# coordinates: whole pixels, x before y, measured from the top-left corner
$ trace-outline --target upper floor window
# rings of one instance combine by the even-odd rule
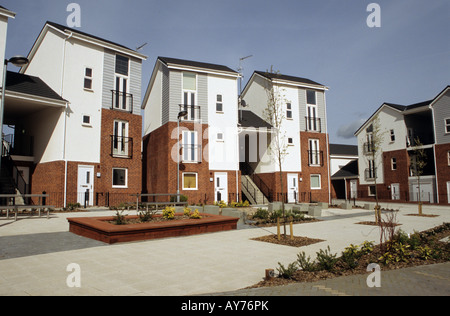
[[[116,55],[115,73],[127,76],[129,75],[129,58],[120,55]]]
[[[391,157],[391,170],[397,170],[397,160],[394,156],[392,159]]]
[[[217,97],[216,102],[217,100],[216,105],[216,112],[223,112],[223,99],[222,95],[218,94]]]
[[[445,133],[450,133],[450,118],[446,118],[445,121]]]
[[[312,90],[307,90],[307,104],[310,105],[317,105],[316,100],[316,92]]]
[[[292,119],[292,105],[291,103],[287,103],[286,118],[288,119]]]
[[[195,73],[189,73],[185,72],[184,74],[183,72],[183,90],[196,91],[197,89],[197,77]]]
[[[93,72],[92,68],[85,68],[84,86],[85,89],[92,90],[92,86]]]
[[[312,90],[306,90],[307,104],[306,128],[307,131],[312,131],[321,132],[321,121],[318,115],[316,92]]]
[[[395,133],[393,129],[391,129],[390,132],[390,138],[391,142],[394,142],[395,140]]]

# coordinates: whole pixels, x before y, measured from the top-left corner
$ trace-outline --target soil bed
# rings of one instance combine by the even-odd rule
[[[292,241],[289,235],[285,236],[281,236],[279,241],[277,235],[267,235],[269,236],[264,236],[256,238],[250,239],[253,240],[272,243],[277,244],[290,246],[295,247],[300,247],[309,245],[320,242],[323,242],[324,240],[308,238],[309,237],[304,237],[294,236]]]
[[[373,221],[365,221],[356,223],[357,224],[365,225],[380,226],[380,223],[377,223]],[[386,222],[381,222],[381,226],[390,227],[400,226],[402,224]]]
[[[392,270],[415,266],[440,263],[450,261],[450,242],[440,241],[450,236],[450,225],[448,223],[420,233],[416,233],[417,240],[420,240],[419,244],[412,248],[411,238],[409,239],[411,244],[405,243],[408,256],[398,262],[393,261],[389,262],[382,262],[381,257],[387,253],[386,246],[375,245],[371,251],[359,257],[354,268],[350,268],[340,256],[333,268],[329,271],[325,270],[308,272],[299,269],[294,272],[290,278],[275,277],[264,280],[247,288],[253,288],[286,285],[291,283],[306,282],[313,282],[336,277],[363,274],[367,274],[367,266],[371,263],[378,263],[382,270]],[[429,250],[428,255],[424,256],[423,248]]]
[[[426,217],[437,217],[440,215],[426,214],[406,214],[406,216],[411,216]]]

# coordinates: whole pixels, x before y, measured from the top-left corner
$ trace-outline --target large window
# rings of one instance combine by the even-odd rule
[[[450,118],[446,118],[445,121],[445,133],[450,133]]]
[[[321,127],[320,118],[318,118],[317,101],[316,96],[316,92],[312,90],[308,90],[306,91],[307,101],[307,107],[306,126],[306,130],[309,131],[316,131],[320,132],[321,131]]]
[[[183,190],[197,190],[198,188],[197,173],[183,173]]]
[[[309,142],[309,148],[308,152],[309,160],[309,165],[312,166],[320,166],[321,164],[321,153],[319,147],[319,140],[317,139],[310,139]]]
[[[116,55],[115,74],[115,88],[113,91],[113,109],[121,110],[126,111],[132,111],[133,96],[129,92],[129,58],[120,55]]]
[[[115,72],[118,74],[125,75],[123,76],[128,76],[129,68],[129,58],[120,55],[116,55],[116,59]]]
[[[188,113],[182,120],[192,121],[196,121],[200,120],[200,112],[199,108],[197,104],[197,76],[195,73],[183,72],[183,85],[182,90],[183,88],[182,102],[183,102],[180,106],[180,111],[184,110]]]
[[[112,179],[113,179],[112,183],[112,187],[115,188],[127,188],[127,171],[129,170],[122,168],[113,168],[112,171]]]
[[[112,146],[113,148],[112,153],[114,157],[125,157],[129,158],[131,153],[131,145],[132,140],[128,136],[129,123],[126,121],[114,120],[114,126],[112,138]]]
[[[197,138],[197,132],[195,131],[183,131],[182,148],[183,148],[182,155],[182,161],[185,162],[192,163],[196,163],[201,162],[201,147],[202,146],[198,145]]]

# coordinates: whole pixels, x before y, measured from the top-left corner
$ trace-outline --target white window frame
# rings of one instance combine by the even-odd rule
[[[118,148],[113,148],[113,156],[116,157],[128,157],[130,148],[128,141],[129,139],[129,123],[128,121],[120,120],[114,120],[113,123],[113,137],[121,137],[119,138],[124,140],[123,141],[122,145],[119,140],[116,147]],[[125,135],[123,135],[123,131],[121,128],[122,124],[125,124]],[[118,125],[117,136],[116,134],[116,122]],[[114,141],[112,145],[113,147],[114,145]]]
[[[216,97],[216,113],[218,113],[223,114],[224,112],[223,103],[224,105],[223,100],[223,95],[221,94],[217,94]],[[218,107],[220,104],[221,110],[218,110]],[[219,98],[220,96],[220,100],[219,102]]]
[[[397,170],[397,161],[396,157],[392,157],[391,160],[391,170],[393,171]]]
[[[395,133],[394,129],[391,129],[390,132],[390,141],[391,143],[395,142]]]
[[[128,188],[128,170],[127,168],[123,168],[115,167],[113,168],[112,169],[112,188]],[[114,171],[117,170],[125,170],[125,185],[114,185]]]
[[[445,134],[450,134],[450,118],[445,118],[444,121],[444,128]]]
[[[294,146],[294,138],[292,137],[288,137],[288,142],[287,140],[288,146]]]
[[[193,191],[198,190],[198,173],[192,172],[183,172],[182,175],[182,190],[189,191]],[[196,183],[196,187],[194,188],[185,188],[184,183],[185,179],[185,175],[195,175]]]
[[[313,190],[320,190],[321,188],[321,174],[311,174],[310,177],[310,189]],[[313,187],[312,184],[312,178],[314,177],[318,177],[319,181],[319,187]]]
[[[89,67],[85,67],[84,75],[84,79],[83,86],[84,90],[89,91],[93,91],[93,68]],[[90,87],[86,87],[86,80],[89,80],[90,82]],[[89,77],[87,73],[88,69],[90,70],[91,74]]]
[[[88,127],[92,127],[92,119],[91,115],[83,114],[82,115],[82,126]],[[84,120],[86,117],[89,118],[89,122],[85,122]]]
[[[293,119],[292,103],[291,102],[287,102],[286,105],[286,119],[290,120],[294,120]]]
[[[198,131],[195,131],[186,130],[182,132],[182,144],[183,148],[182,155],[182,162],[185,163],[197,163],[201,162],[201,157],[199,157]],[[192,146],[192,148],[187,152],[184,150],[187,150],[185,146]],[[192,151],[194,154],[194,159],[190,159],[192,158]],[[194,135],[193,139],[192,135]]]
[[[448,151],[447,154],[448,166],[450,166],[450,151]]]
[[[374,193],[371,193],[371,187],[377,188],[376,187],[375,185],[369,185],[368,188],[368,196],[375,196],[376,194],[376,188]]]
[[[320,148],[320,144],[319,139],[309,139],[308,142],[309,149],[310,155],[308,159],[310,164],[310,166],[319,166],[321,165]]]
[[[216,141],[219,142],[224,142],[224,133],[222,132],[218,132],[216,135]]]

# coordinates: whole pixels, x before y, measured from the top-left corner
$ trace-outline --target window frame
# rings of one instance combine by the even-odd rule
[[[82,114],[82,126],[91,127],[92,127],[92,126],[91,117],[92,119],[91,115],[86,114]],[[89,118],[89,122],[85,122],[85,118]]]
[[[322,189],[321,184],[321,174],[311,174],[310,177],[310,189],[313,190],[320,190]],[[312,182],[312,178],[314,177],[318,177],[318,179],[319,187],[313,187],[312,184],[313,184]]]
[[[112,169],[112,188],[119,188],[124,189],[128,188],[128,168],[114,167]],[[120,185],[114,184],[114,171],[116,170],[124,170],[125,172],[125,177],[124,181],[125,183],[124,185]]]
[[[395,131],[394,129],[390,129],[390,141],[391,143],[395,142],[396,138],[395,135]]]
[[[192,172],[183,172],[182,175],[182,190],[189,191],[193,191],[198,190],[198,173]],[[194,188],[185,188],[185,176],[188,175],[195,175],[195,183],[196,187]]]
[[[220,114],[224,113],[223,102],[223,95],[221,94],[217,94],[216,97],[216,113],[222,113]],[[220,96],[220,100],[219,102],[219,98]],[[220,110],[219,108],[220,105]]]
[[[290,120],[294,120],[293,119],[292,103],[291,102],[287,102],[286,105],[286,119]]]
[[[397,161],[396,157],[392,157],[391,160],[391,169],[392,171],[396,171],[397,169]]]
[[[444,130],[445,134],[450,134],[450,117],[446,117],[448,118],[444,118]]]
[[[91,91],[93,91],[93,68],[89,67],[85,67],[84,76],[84,81],[83,86],[84,90]],[[86,83],[89,82],[91,82],[90,83],[89,87],[86,87]],[[90,77],[87,73],[89,69],[90,71]]]

